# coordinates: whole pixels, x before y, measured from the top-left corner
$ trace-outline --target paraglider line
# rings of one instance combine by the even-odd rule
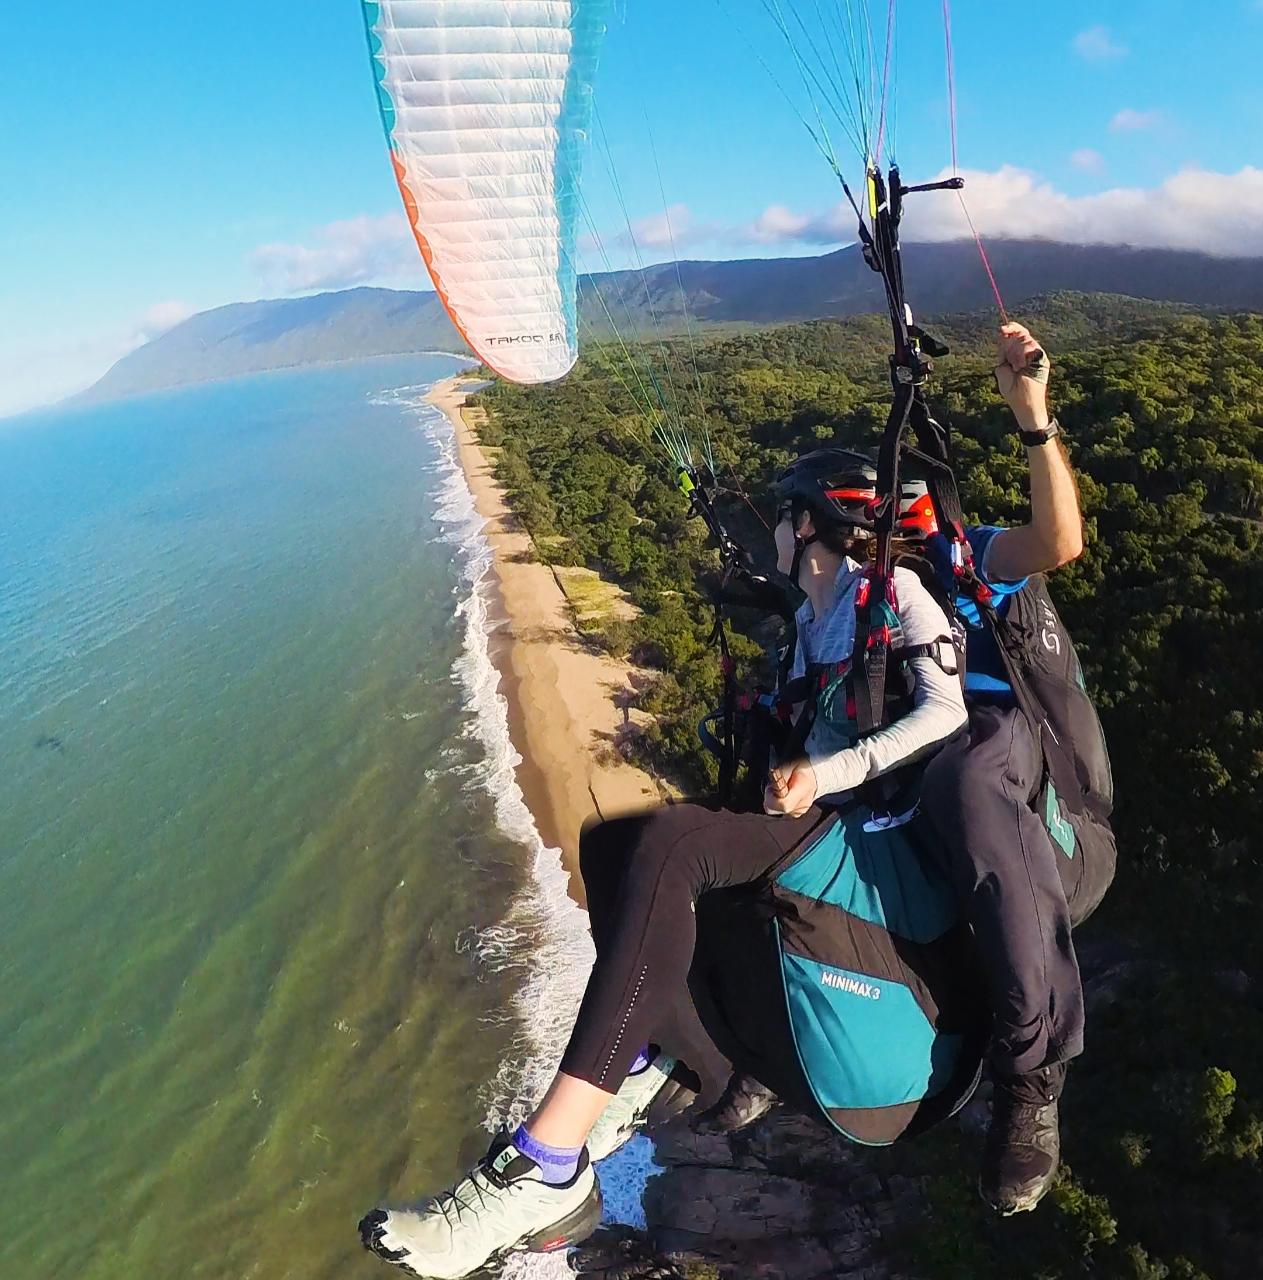
[[[670,393],[670,410],[678,424],[682,419],[680,400],[671,368],[671,355],[666,343],[664,331],[650,289],[646,268],[630,216],[629,208],[612,157],[612,153],[600,113],[594,110],[594,118],[601,141],[608,174],[626,226],[626,234],[634,255],[640,277],[645,299],[661,356],[668,389]],[[668,407],[666,398],[662,397],[664,409]]]
[[[983,242],[971,216],[963,194],[958,192],[962,209],[976,245],[994,297],[1002,322],[1008,324],[1009,318],[996,278]]]
[[[889,0],[887,18],[886,41],[883,65],[882,82],[878,127],[874,158],[875,162],[880,165],[886,132],[887,106],[891,75],[891,65],[896,13],[896,0]]]
[[[942,0],[947,71],[948,110],[950,130],[952,169],[954,176],[959,176],[957,114],[954,68],[954,54],[950,0]],[[1009,323],[1009,317],[998,284],[982,239],[973,220],[962,192],[958,191],[961,207],[973,238],[990,285],[1002,322]]]
[[[764,0],[764,8],[777,26],[784,40],[799,73],[807,99],[816,117],[819,130],[824,139],[831,157],[836,155],[824,120],[820,101],[816,95],[817,91],[843,125],[857,148],[862,150],[862,144],[855,133],[847,127],[841,115],[830,99],[830,91],[813,68],[809,66],[801,54],[782,13],[774,1]],[[813,82],[817,88],[813,92]]]
[[[958,151],[956,98],[954,68],[954,55],[950,6],[950,0],[942,0],[946,55],[948,110],[950,129],[951,159],[953,176],[958,174]]]
[[[705,404],[697,361],[697,351],[687,299],[683,283],[679,257],[660,162],[646,108],[644,114],[646,134],[656,174],[677,284],[688,343],[695,389],[700,412],[705,415]],[[708,439],[710,434],[704,424]]]

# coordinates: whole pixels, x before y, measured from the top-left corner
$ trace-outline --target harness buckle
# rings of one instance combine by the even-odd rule
[[[863,825],[863,830],[868,833],[879,833],[893,830],[910,822],[918,814],[919,805],[915,805],[905,813],[897,815],[889,812],[883,813],[874,813]]]

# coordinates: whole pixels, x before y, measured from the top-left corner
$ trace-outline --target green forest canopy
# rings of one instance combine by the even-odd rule
[[[926,1275],[988,1277],[1097,1275],[1144,1278],[1254,1276],[1263,1253],[1263,1020],[1259,1016],[1263,838],[1263,611],[1263,315],[1220,315],[1106,295],[1052,295],[1022,314],[1055,358],[1053,398],[1078,475],[1089,540],[1082,559],[1053,576],[1054,594],[1077,643],[1113,749],[1120,858],[1116,886],[1083,938],[1125,946],[1134,958],[1125,995],[1097,1012],[1089,1025],[1089,1052],[1072,1073],[1065,1126],[1069,1171],[1057,1191],[1058,1211],[998,1226],[977,1214],[941,1136],[908,1157],[933,1172],[944,1209],[936,1235],[914,1242],[914,1258]],[[736,337],[640,345],[628,356],[617,344],[592,348],[565,382],[531,390],[498,382],[476,397],[489,413],[484,442],[499,446],[498,475],[542,555],[594,568],[626,589],[642,613],[635,622],[609,625],[603,641],[662,672],[642,700],[655,722],[638,749],[643,761],[697,789],[714,780],[694,727],[718,699],[719,677],[701,578],[717,563],[636,406],[639,377],[660,388],[697,440],[710,437],[734,530],[749,549],[771,547],[762,523],[770,479],[794,454],[825,444],[874,445],[886,416],[886,324],[876,316],[765,329]],[[990,371],[995,321],[965,315],[930,326],[954,346],[931,385],[931,401],[952,420],[963,503],[970,518],[1004,524],[1026,516],[1026,460]],[[735,648],[746,668],[758,668],[771,634],[749,618]]]

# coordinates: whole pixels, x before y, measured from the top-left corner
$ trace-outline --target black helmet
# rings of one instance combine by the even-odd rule
[[[811,452],[800,457],[782,472],[774,486],[778,517],[788,505],[795,521],[802,510],[809,510],[817,524],[823,523],[827,526],[873,529],[875,524],[872,506],[876,499],[877,472],[872,460],[865,454],[841,448],[827,448]]]

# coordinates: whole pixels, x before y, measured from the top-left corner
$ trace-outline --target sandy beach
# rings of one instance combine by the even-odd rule
[[[612,746],[626,729],[626,715],[617,702],[619,694],[632,692],[636,669],[593,650],[576,624],[575,607],[558,573],[535,558],[532,540],[510,512],[493,473],[492,451],[481,448],[477,436],[477,409],[465,408],[467,375],[440,382],[428,399],[445,413],[455,428],[461,463],[493,551],[504,624],[493,652],[509,707],[510,735],[523,761],[518,770],[518,782],[545,841],[561,849],[576,900],[584,900],[577,866],[578,836],[583,823],[594,813],[607,818],[659,803],[662,794],[654,778],[619,759]]]

